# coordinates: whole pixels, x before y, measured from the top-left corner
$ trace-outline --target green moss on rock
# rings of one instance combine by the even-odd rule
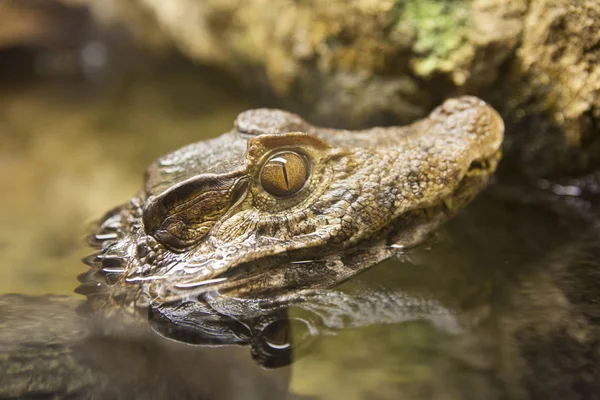
[[[398,5],[401,10],[398,24],[410,24],[415,34],[415,40],[413,47],[415,54],[411,61],[415,72],[422,77],[428,77],[435,72],[448,72],[454,69],[458,60],[455,54],[460,53],[460,47],[468,45],[468,37],[470,26],[470,12],[469,5],[463,1],[413,0],[401,0]]]

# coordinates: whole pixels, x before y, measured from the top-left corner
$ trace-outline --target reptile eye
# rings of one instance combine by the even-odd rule
[[[271,156],[264,165],[260,174],[260,182],[265,191],[274,196],[279,197],[287,197],[295,194],[303,188],[308,178],[308,170],[306,158],[294,152],[282,152]]]

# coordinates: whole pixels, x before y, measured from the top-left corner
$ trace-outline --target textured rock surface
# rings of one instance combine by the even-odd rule
[[[508,133],[515,133],[515,146],[508,145],[529,174],[537,176],[563,172],[586,172],[598,156],[599,138],[597,121],[600,115],[600,2],[596,0],[454,0],[450,1],[424,0],[293,1],[289,0],[170,0],[131,0],[127,2],[105,1],[93,3],[94,12],[104,20],[120,22],[151,43],[171,42],[190,58],[229,69],[244,81],[262,84],[279,97],[287,100],[289,108],[299,110],[315,122],[352,127],[392,121],[407,122],[425,114],[445,98],[467,93],[478,95],[493,103],[509,122]]]
[[[558,1],[538,0],[532,1],[523,23],[523,32],[520,45],[511,63],[511,76],[497,82],[498,92],[501,96],[495,102],[508,101],[505,105],[505,115],[510,115],[524,137],[518,141],[520,159],[538,175],[550,170],[556,173],[563,171],[582,172],[599,164],[600,146],[600,2],[596,0],[575,2],[566,0]]]
[[[500,65],[510,54],[516,44],[522,23],[523,7],[490,7],[487,1],[477,1],[472,6],[460,1],[442,3],[434,0],[397,2],[364,0],[353,2],[343,1],[298,3],[290,0],[272,1],[215,1],[177,0],[169,2],[149,0],[128,2],[127,12],[107,1],[93,5],[104,20],[125,20],[128,26],[132,26],[131,9],[144,10],[152,14],[165,35],[187,55],[198,60],[227,67],[243,78],[265,80],[276,95],[294,98],[303,104],[311,104],[311,111],[322,119],[338,116],[347,124],[359,125],[374,115],[390,114],[405,120],[411,120],[426,113],[458,88],[481,88],[491,83]],[[487,49],[494,55],[488,58],[481,53]],[[430,90],[441,85],[445,90]],[[155,33],[156,27],[148,33]]]

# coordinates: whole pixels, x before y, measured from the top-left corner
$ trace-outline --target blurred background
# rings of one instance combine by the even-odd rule
[[[52,293],[70,294],[77,285],[75,277],[86,269],[79,260],[88,253],[83,240],[87,223],[114,206],[126,201],[140,189],[145,167],[159,156],[188,143],[220,134],[230,129],[238,112],[261,104],[258,99],[245,92],[225,73],[193,64],[173,49],[158,52],[136,46],[128,30],[118,26],[102,26],[95,22],[87,8],[66,6],[53,1],[29,0],[25,1],[0,1],[0,210],[0,293]]]

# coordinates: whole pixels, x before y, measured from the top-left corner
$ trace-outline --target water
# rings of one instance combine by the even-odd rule
[[[600,393],[599,370],[600,272],[598,231],[587,205],[571,191],[559,193],[510,185],[504,176],[426,244],[375,267],[335,289],[329,303],[310,302],[247,317],[224,318],[214,312],[201,322],[190,320],[198,310],[168,310],[150,317],[153,331],[129,329],[127,323],[118,321],[118,334],[106,337],[99,333],[113,328],[106,326],[94,328],[95,335],[87,337],[74,311],[79,299],[73,295],[77,275],[88,269],[78,260],[89,253],[83,241],[85,223],[134,195],[140,187],[144,168],[158,156],[185,144],[228,131],[238,111],[263,105],[231,84],[230,78],[174,60],[121,77],[118,84],[77,81],[40,81],[3,87],[0,91],[0,182],[4,195],[0,197],[0,293],[63,294],[72,298],[8,297],[1,302],[0,321],[4,323],[0,343],[1,351],[27,360],[28,343],[45,342],[60,350],[64,345],[76,354],[59,374],[62,379],[86,383],[73,391],[83,397],[94,390],[124,398],[139,397],[271,398],[368,399],[592,398]],[[48,365],[36,360],[39,377],[50,371]]]
[[[228,77],[211,72],[199,73],[193,66],[180,61],[149,68],[139,67],[115,79],[97,84],[79,79],[43,80],[3,86],[0,92],[0,162],[2,166],[0,185],[7,194],[0,199],[0,249],[4,276],[0,283],[0,292],[43,293],[71,293],[76,284],[75,276],[84,270],[79,260],[88,253],[83,242],[87,222],[100,216],[107,210],[130,199],[141,187],[144,169],[159,156],[189,143],[217,135],[230,129],[237,114],[253,104],[233,85]]]
[[[598,240],[596,230],[586,231],[587,222],[551,212],[541,204],[535,205],[509,201],[499,194],[505,188],[493,187],[441,231],[432,245],[415,251],[403,262],[389,261],[372,269],[358,279],[374,279],[411,296],[434,298],[450,310],[463,330],[449,333],[444,327],[415,321],[401,325],[378,324],[357,330],[349,330],[323,340],[312,354],[297,364],[291,385],[300,392],[316,394],[321,398],[336,398],[341,388],[349,398],[593,398],[598,392],[598,282]],[[315,375],[314,370],[323,370],[323,374]],[[342,382],[353,382],[351,387]]]

